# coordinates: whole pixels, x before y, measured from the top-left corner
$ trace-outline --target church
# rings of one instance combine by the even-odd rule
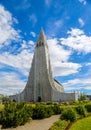
[[[78,94],[76,93],[65,93],[64,90],[63,86],[58,81],[53,78],[51,66],[49,53],[48,46],[47,42],[46,37],[43,30],[41,30],[37,41],[36,44],[31,66],[28,78],[28,80],[24,89],[20,94],[13,95],[9,96],[10,100],[15,100],[17,102],[24,102],[22,101],[31,102],[41,102],[39,101],[46,102],[63,102],[67,101],[78,100]]]

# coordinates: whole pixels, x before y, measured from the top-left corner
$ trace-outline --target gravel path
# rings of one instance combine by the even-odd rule
[[[5,130],[47,130],[51,127],[53,123],[59,119],[60,115],[54,115],[50,117],[45,119],[39,120],[33,120],[29,123],[25,124],[24,126],[20,126],[16,128],[2,129]],[[0,130],[1,130],[1,129],[0,128]]]

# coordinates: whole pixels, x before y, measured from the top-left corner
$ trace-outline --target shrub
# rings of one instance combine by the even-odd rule
[[[73,109],[67,108],[69,109],[64,110],[62,113],[60,118],[63,120],[69,120],[73,122],[77,120],[77,116],[75,111]]]
[[[33,114],[32,118],[35,119],[40,119],[45,118],[46,115],[44,106],[42,105],[38,105],[37,103],[34,109],[33,107]]]
[[[46,105],[53,105],[55,103],[51,102],[47,102]]]
[[[31,116],[32,118],[33,112],[33,107],[29,105],[25,104],[24,107],[25,112],[26,111],[30,118]]]
[[[58,120],[58,122],[57,120],[49,130],[64,130],[68,124],[70,122],[63,120]]]
[[[69,105],[69,102],[64,102],[64,105],[67,106]]]
[[[28,122],[31,116],[32,116],[32,112],[31,111],[32,109],[28,106],[24,106],[23,108],[17,111],[16,116],[15,115],[17,125],[23,125],[27,122]],[[17,121],[18,119],[18,123]]]
[[[2,122],[2,117],[1,114],[2,116],[2,111],[0,109],[0,125]]]
[[[54,114],[53,107],[54,106],[49,105],[51,106],[46,106],[45,109],[46,113],[46,117],[49,117],[53,115]]]
[[[87,104],[86,103],[85,107],[87,110],[87,112],[91,112],[91,103]]]
[[[28,107],[25,103],[16,103],[12,102],[14,103],[7,103],[6,102],[5,107],[1,114],[1,123],[3,128],[14,127],[25,124],[28,120],[29,122],[29,120],[32,115],[32,107],[31,109],[29,105]]]
[[[84,117],[86,117],[87,114],[84,106],[83,105],[79,105],[81,106],[78,106],[75,108],[78,114]]]
[[[51,117],[49,116],[53,115],[53,111],[52,106],[43,105],[37,104],[33,110],[33,117],[32,115],[33,119],[42,119],[47,117]]]
[[[62,110],[59,105],[54,105],[53,108],[54,114],[61,114]]]

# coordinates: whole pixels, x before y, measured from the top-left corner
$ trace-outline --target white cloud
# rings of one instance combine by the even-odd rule
[[[20,70],[23,74],[28,75],[29,68],[30,68],[33,55],[33,53],[28,51],[29,50],[25,50],[25,49],[21,51],[22,52],[16,55],[11,54],[7,52],[1,54],[0,57],[0,63],[7,65],[8,65],[15,68]]]
[[[86,53],[90,53],[91,51],[91,36],[89,36],[85,35],[84,31],[79,29],[74,28],[76,29],[72,28],[71,31],[66,32],[69,34],[67,38],[60,38],[61,42],[61,44],[69,47],[73,49],[74,50],[78,51],[79,52]]]
[[[67,86],[66,87],[78,84],[82,81],[79,79],[72,79],[74,80],[70,80],[63,84]]]
[[[32,37],[36,37],[36,33],[32,31],[31,30],[30,35],[32,35]]]
[[[82,28],[85,24],[84,21],[80,18],[79,17],[78,21]]]
[[[55,21],[54,25],[57,27],[61,27],[63,25],[63,21],[62,20],[59,20]]]
[[[4,72],[0,72],[0,93],[5,94],[17,94],[15,93],[20,92],[24,88],[26,83],[22,80],[20,80],[19,75],[22,74],[22,76],[27,77],[28,77],[29,72],[33,56],[33,52],[32,52],[34,48],[34,42],[30,40],[31,41],[23,41],[21,48],[18,49],[20,49],[20,53],[18,53],[15,55],[8,52],[3,52],[0,56],[0,67],[3,71],[3,67],[5,69],[6,67],[6,71],[8,70],[7,67],[10,69],[11,67],[11,71],[7,72],[8,73]],[[16,74],[18,71],[21,74]],[[16,73],[14,73],[15,71]]]
[[[27,48],[27,42],[24,40],[23,40],[21,45],[21,49],[23,49]]]
[[[27,9],[31,7],[31,2],[28,0],[23,0],[18,2],[20,3],[13,7],[17,10],[23,10]]]
[[[84,21],[80,18],[79,17],[78,21],[82,28],[85,24]]]
[[[34,43],[31,39],[29,42],[28,40],[28,44],[34,46]]]
[[[67,50],[65,50],[59,43],[61,42],[57,41],[59,40],[55,38],[53,39],[46,40],[48,41],[49,51],[49,52],[51,56],[52,62],[53,64],[55,60],[60,60],[58,61],[64,62],[68,60],[71,54],[71,51]]]
[[[69,80],[65,83],[63,83],[63,85],[65,89],[65,90],[69,91],[67,90],[74,90],[81,91],[83,89],[87,90],[91,90],[91,78],[87,78],[83,79],[77,79]]]
[[[70,62],[65,62],[67,63],[60,63],[58,66],[58,63],[55,67],[54,65],[54,75],[57,76],[66,76],[72,74],[78,73],[80,68],[83,67],[79,64]]]
[[[32,22],[33,26],[37,23],[37,18],[35,14],[33,14],[29,16],[29,20]]]
[[[87,62],[89,63],[86,63],[86,66],[91,66],[91,62]]]
[[[60,31],[60,29],[62,33],[63,32],[65,31],[61,30],[62,26],[64,25],[65,21],[61,18],[58,19],[50,18],[47,20],[46,28],[46,32],[48,37],[50,36],[51,37],[56,37],[57,33],[58,35]]]
[[[31,40],[27,41],[23,40],[21,46],[20,50],[21,49],[28,49],[28,51],[31,51],[31,47],[35,48],[34,47],[34,42]]]
[[[0,47],[3,47],[4,45],[8,45],[12,42],[10,41],[18,41],[20,37],[19,34],[19,30],[15,30],[13,27],[13,23],[15,22],[15,23],[19,22],[14,18],[13,18],[11,13],[9,11],[5,10],[5,8],[4,7],[0,5]]]
[[[23,90],[25,86],[26,83],[24,81],[20,80],[19,76],[15,73],[2,72],[1,74],[0,72],[1,77],[0,78],[0,93],[5,94],[5,95],[8,94],[8,95],[15,94]]]
[[[84,5],[86,5],[86,0],[77,0]]]
[[[71,51],[67,50],[65,50],[62,46],[58,44],[60,42],[56,39],[49,39],[48,42],[49,47],[49,51],[51,59],[51,60],[53,71],[54,76],[66,76],[72,74],[77,73],[79,69],[79,68],[82,66],[76,63],[74,63],[68,62],[69,57],[70,59]]]
[[[80,36],[84,34],[83,30],[81,30],[77,28],[71,28],[71,30],[66,32],[68,33],[66,34],[70,34],[72,36]]]

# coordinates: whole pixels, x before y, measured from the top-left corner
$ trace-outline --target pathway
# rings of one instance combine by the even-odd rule
[[[39,120],[33,120],[29,123],[25,124],[24,126],[20,126],[16,128],[2,129],[5,130],[47,130],[51,127],[53,123],[57,121],[59,119],[60,115],[54,115],[50,117],[45,119]],[[1,129],[0,128],[0,130],[1,130]]]

